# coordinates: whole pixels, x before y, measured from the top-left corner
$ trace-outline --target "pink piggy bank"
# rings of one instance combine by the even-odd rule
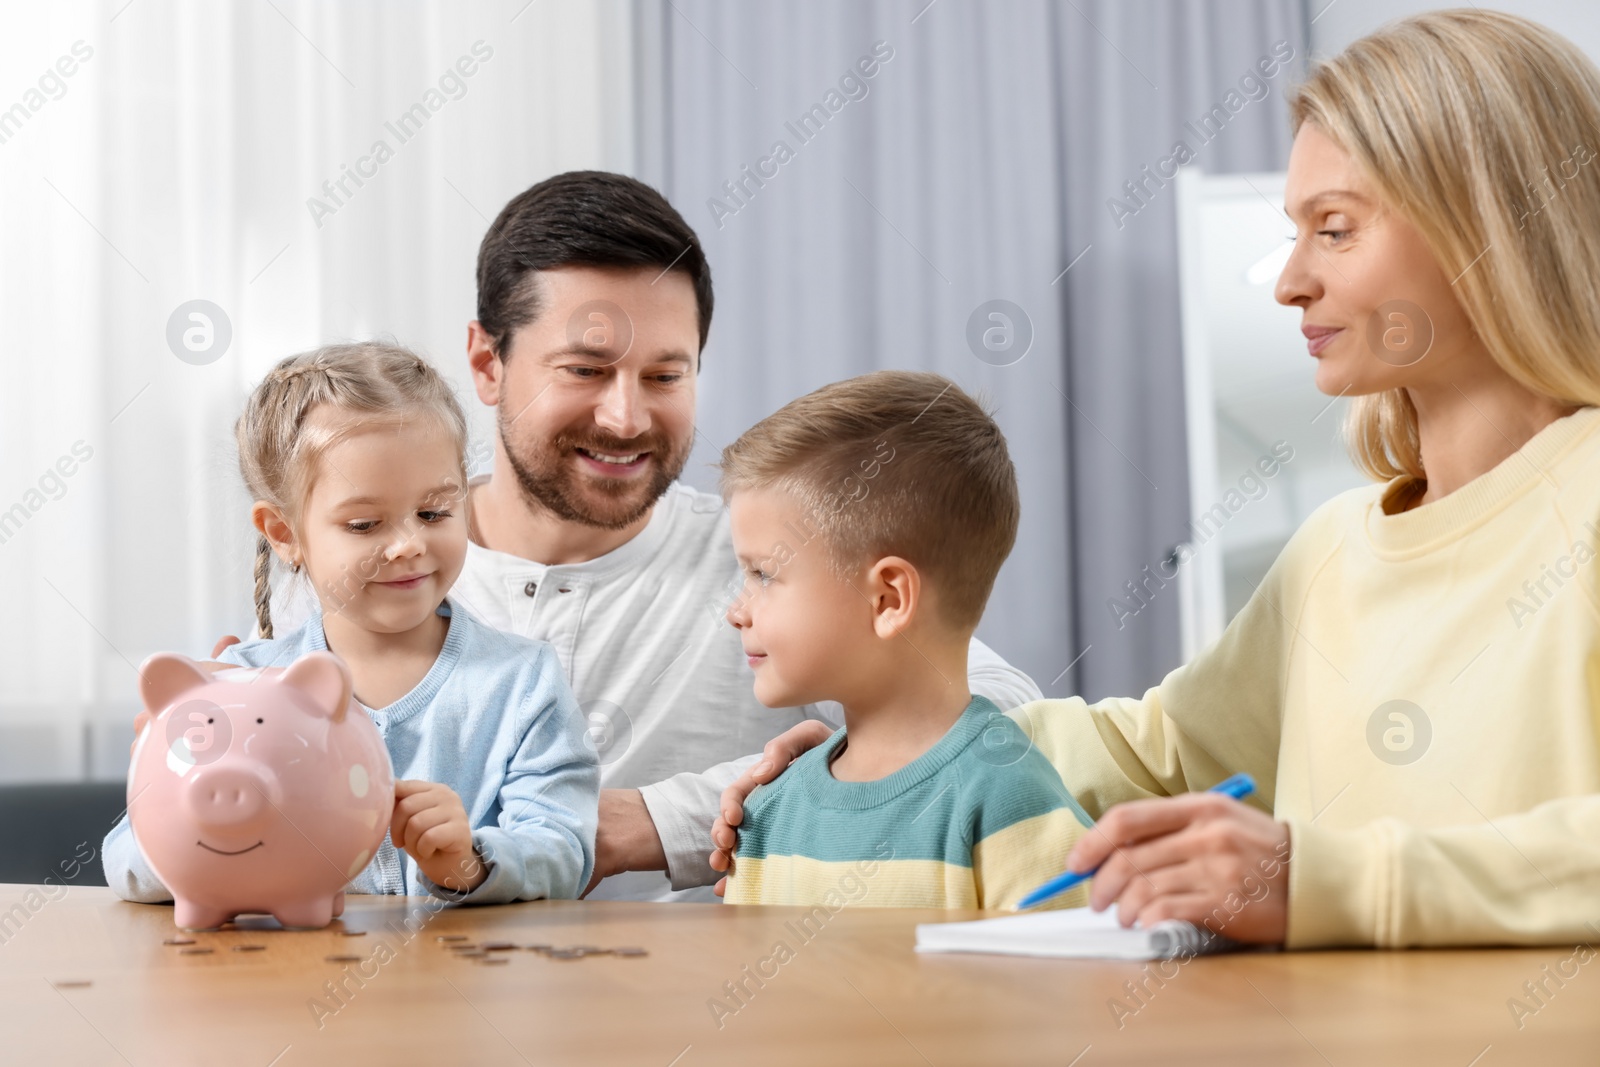
[[[134,836],[147,862],[175,898],[176,925],[187,930],[213,929],[243,913],[270,913],[286,928],[322,928],[344,909],[343,887],[363,870],[383,840],[394,806],[393,776],[387,750],[374,724],[352,701],[352,680],[346,665],[331,652],[314,652],[283,668],[236,668],[210,674],[184,655],[158,652],[141,666],[141,695],[149,719],[136,740],[128,786],[129,816]]]

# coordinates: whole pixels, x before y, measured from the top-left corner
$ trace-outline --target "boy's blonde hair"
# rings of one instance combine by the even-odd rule
[[[466,492],[465,456],[468,432],[464,412],[444,379],[419,356],[402,347],[380,341],[330,345],[281,360],[253,391],[235,427],[241,472],[249,494],[280,509],[294,528],[311,489],[318,458],[327,448],[358,427],[410,422],[420,417],[436,419],[456,441],[461,491]],[[262,638],[274,636],[270,615],[270,569],[274,554],[265,536],[258,536],[254,572],[254,601]],[[357,418],[330,432],[305,425],[312,411],[325,404]]]
[[[724,496],[748,489],[777,488],[793,494],[825,545],[835,574],[851,579],[863,564],[891,554],[903,557],[920,570],[936,593],[932,599],[949,625],[975,630],[997,575],[1015,540],[1021,511],[1016,477],[1003,434],[983,408],[950,380],[930,372],[880,371],[828,385],[789,403],[750,429],[723,451],[720,465]]]
[[[1453,287],[1470,323],[1498,366],[1534,393],[1579,406],[1600,402],[1600,205],[1600,70],[1571,42],[1535,22],[1495,11],[1457,9],[1424,13],[1388,25],[1319,65],[1289,99],[1293,128],[1309,121],[1351,155],[1374,182],[1382,198],[1418,228]],[[1416,412],[1403,389],[1355,399],[1347,429],[1352,457],[1373,478],[1424,477]]]

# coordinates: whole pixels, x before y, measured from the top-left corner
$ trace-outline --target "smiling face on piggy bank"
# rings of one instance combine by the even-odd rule
[[[269,913],[287,928],[321,928],[343,911],[343,887],[368,864],[383,839],[394,805],[393,777],[387,751],[375,726],[352,701],[352,681],[347,667],[331,652],[314,652],[282,668],[237,668],[210,675],[182,654],[159,653],[141,666],[141,695],[150,720],[137,739],[128,786],[129,814],[134,836],[149,865],[175,897],[177,926],[189,930],[212,929],[242,913]]]

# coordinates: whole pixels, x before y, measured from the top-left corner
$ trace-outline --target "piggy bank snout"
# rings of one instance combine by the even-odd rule
[[[243,829],[264,820],[271,810],[270,788],[267,776],[260,771],[247,767],[235,766],[203,768],[189,784],[185,797],[190,813],[200,825],[220,829]]]

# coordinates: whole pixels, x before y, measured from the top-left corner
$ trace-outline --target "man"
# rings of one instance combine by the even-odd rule
[[[496,409],[493,469],[470,485],[471,542],[464,570],[449,595],[484,623],[553,644],[588,719],[603,771],[593,899],[713,899],[707,887],[719,877],[708,862],[719,797],[773,737],[807,718],[837,720],[837,707],[767,708],[756,701],[737,632],[722,617],[743,584],[721,499],[677,483],[693,445],[697,378],[714,305],[709,268],[695,233],[657,191],[624,175],[573,171],[541,182],[512,200],[491,226],[480,247],[478,319],[468,326],[468,357],[478,398]],[[1031,680],[974,639],[969,660],[970,688],[1005,709],[1042,697]],[[303,595],[297,617],[312,608]]]

